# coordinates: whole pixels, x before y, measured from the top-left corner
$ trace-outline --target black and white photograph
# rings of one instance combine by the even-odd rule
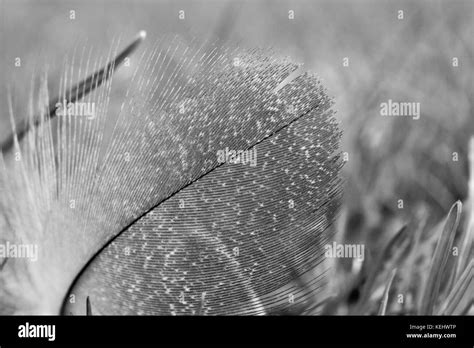
[[[474,0],[0,0],[0,346],[53,344],[184,343],[192,345],[230,343],[358,344],[473,347],[474,335]]]

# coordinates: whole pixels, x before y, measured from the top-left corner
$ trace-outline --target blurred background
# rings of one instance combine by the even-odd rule
[[[244,0],[240,1],[192,0],[181,1],[45,0],[0,0],[0,78],[8,82],[15,102],[15,115],[19,120],[24,114],[21,101],[28,99],[32,71],[41,71],[43,62],[48,62],[49,81],[58,81],[65,56],[81,44],[93,45],[101,54],[106,55],[114,39],[121,38],[122,46],[143,29],[148,33],[147,46],[163,34],[180,35],[184,40],[215,41],[231,46],[272,48],[275,54],[290,57],[321,77],[330,95],[335,98],[335,107],[343,132],[341,151],[348,153],[343,172],[346,188],[339,220],[335,226],[339,240],[364,243],[371,257],[376,257],[388,240],[405,224],[422,230],[421,240],[431,241],[432,228],[444,218],[455,200],[467,201],[469,176],[468,143],[474,132],[474,22],[474,0],[438,1],[434,0],[390,1],[382,0],[278,1]],[[360,284],[352,283],[349,276],[358,271],[353,264],[341,262],[334,286],[349,288],[344,306],[336,313],[351,313],[351,301],[357,304]],[[379,104],[389,100],[421,103],[421,113],[419,121],[408,117],[381,117]],[[417,278],[423,278],[424,269],[429,266],[430,257],[424,255],[424,244],[420,243],[418,251],[421,258],[399,267],[416,268],[396,281],[399,287],[414,287],[406,291],[416,297]],[[0,139],[4,139],[11,130],[5,105],[6,91],[1,90]],[[394,312],[410,312],[413,306],[393,303]],[[118,82],[126,87],[127,71],[118,71]],[[15,57],[21,57],[21,69],[14,67]],[[374,307],[368,304],[363,312],[372,313]],[[433,243],[427,242],[428,255],[433,249]],[[383,272],[380,276],[382,284],[387,276]],[[458,66],[453,66],[453,58],[458,58]],[[344,58],[348,58],[348,66],[343,65]],[[180,11],[184,11],[184,19],[180,19]]]

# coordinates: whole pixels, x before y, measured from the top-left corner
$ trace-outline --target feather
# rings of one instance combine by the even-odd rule
[[[315,76],[307,73],[294,75],[299,66],[268,51],[235,49],[164,38],[137,57],[136,68],[118,107],[111,94],[113,77],[82,100],[95,106],[95,117],[86,118],[71,114],[59,118],[55,128],[44,114],[21,143],[13,138],[15,158],[0,159],[1,206],[0,229],[2,237],[40,245],[38,263],[17,259],[8,262],[0,275],[1,307],[16,313],[91,313],[91,302],[96,314],[268,314],[299,307],[324,296],[326,263],[324,257],[324,245],[331,234],[330,226],[337,213],[341,191],[340,169],[341,161],[337,151],[341,135],[332,108],[332,102]],[[71,69],[64,73],[60,100],[67,99],[74,80],[85,72]],[[40,105],[49,105],[46,83],[43,77]]]
[[[112,75],[114,71],[138,46],[146,37],[146,31],[141,31],[135,40],[103,68],[97,71],[70,89],[65,95],[66,99],[70,102],[73,103],[81,99],[94,89],[100,86],[103,82],[108,80]],[[15,141],[15,137],[20,141],[28,132],[32,123],[24,123],[7,138],[2,142],[1,151],[5,153],[11,150]],[[62,100],[57,98],[51,102],[48,109],[48,117],[53,119],[56,115],[56,104]],[[37,126],[42,119],[37,119],[32,125]]]

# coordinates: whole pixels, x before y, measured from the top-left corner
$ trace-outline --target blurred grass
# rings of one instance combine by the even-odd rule
[[[465,202],[459,229],[447,232],[450,237],[462,230],[472,240],[472,227],[466,227],[472,217],[472,195],[468,195],[469,168],[468,141],[474,133],[474,47],[472,43],[474,2],[469,0],[375,1],[224,1],[210,0],[162,1],[118,1],[0,0],[0,44],[2,48],[0,78],[11,80],[17,116],[25,115],[31,71],[40,69],[43,61],[49,62],[50,81],[58,81],[65,52],[72,52],[79,41],[89,43],[106,53],[113,39],[120,36],[126,41],[142,29],[147,30],[150,45],[154,38],[167,33],[179,34],[189,42],[194,36],[201,40],[217,39],[224,43],[246,47],[274,47],[275,51],[296,59],[321,76],[330,94],[336,98],[336,108],[344,132],[342,150],[350,155],[343,174],[347,183],[340,221],[335,225],[340,242],[365,244],[367,259],[361,269],[346,260],[337,264],[333,287],[338,301],[326,307],[328,313],[377,313],[391,272],[397,268],[386,304],[386,313],[418,313],[424,287],[429,276],[431,263],[444,221],[452,205],[458,200]],[[379,104],[389,99],[422,103],[420,120],[406,118],[382,118],[379,113]],[[450,279],[436,280],[441,283],[440,293],[427,302],[436,307],[457,284],[453,279],[460,276],[462,269]],[[0,114],[0,138],[4,138],[10,128],[6,113]],[[23,68],[12,68],[13,58],[22,57]],[[119,89],[127,86],[127,77],[118,75]],[[186,10],[186,20],[180,21],[177,14],[180,9]],[[459,68],[451,67],[451,57],[459,57]],[[350,67],[342,67],[342,57],[350,57]],[[68,16],[71,9],[76,11],[77,20],[71,21]],[[405,19],[397,20],[398,9],[404,10]],[[289,9],[295,10],[295,20],[288,20]],[[396,294],[403,294],[404,303],[396,303]],[[464,256],[472,260],[471,243]],[[2,89],[0,101],[4,105],[6,94]],[[403,210],[396,207],[399,199],[403,199]],[[458,154],[458,161],[452,161],[454,151]],[[448,269],[454,261],[447,258]],[[457,236],[452,243],[460,243]]]

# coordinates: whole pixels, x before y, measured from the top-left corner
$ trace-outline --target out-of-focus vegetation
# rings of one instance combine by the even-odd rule
[[[0,64],[0,77],[14,81],[12,92],[17,106],[28,99],[31,71],[41,69],[41,62],[48,61],[50,81],[58,81],[64,56],[60,52],[72,52],[78,42],[86,42],[106,52],[114,38],[120,36],[126,41],[142,29],[147,29],[150,46],[155,38],[167,33],[177,34],[190,41],[195,37],[200,40],[216,39],[228,44],[246,47],[273,47],[276,52],[295,58],[320,76],[335,101],[344,135],[341,150],[349,154],[343,173],[346,183],[345,195],[339,220],[335,225],[337,241],[365,244],[366,258],[362,265],[344,260],[335,265],[332,287],[336,296],[324,308],[324,313],[349,314],[377,314],[391,275],[395,274],[388,290],[385,314],[458,313],[463,304],[453,309],[453,291],[465,285],[472,294],[472,245],[465,241],[472,240],[472,191],[469,187],[468,141],[474,134],[474,22],[474,2],[470,0],[432,1],[228,1],[206,0],[172,1],[66,1],[0,0]],[[421,116],[419,120],[403,117],[381,117],[379,104],[389,99],[421,103]],[[0,115],[0,137],[4,138],[10,130],[7,113]],[[117,80],[125,89],[128,75],[126,70],[118,72]],[[22,57],[22,69],[13,68],[14,57]],[[465,252],[460,256],[453,256],[455,247]],[[179,10],[185,10],[185,20],[179,20]],[[343,57],[349,57],[349,67],[343,67]],[[75,10],[76,20],[70,20],[70,10]],[[458,57],[459,67],[453,67],[453,57]],[[294,10],[295,19],[289,19],[289,10]],[[404,19],[398,19],[399,10],[404,10]],[[445,263],[440,248],[448,253]],[[0,96],[3,105],[5,91]],[[465,203],[452,205],[458,200]]]

